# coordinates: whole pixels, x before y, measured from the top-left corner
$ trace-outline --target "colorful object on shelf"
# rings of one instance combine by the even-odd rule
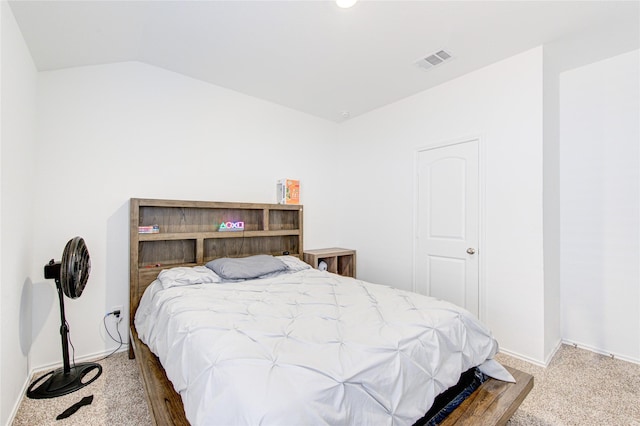
[[[138,232],[142,234],[157,233],[161,232],[160,231],[159,225],[155,224],[157,225],[145,226],[139,226],[138,228]]]
[[[296,205],[300,203],[300,181],[292,179],[281,179],[277,181],[277,200],[278,204],[294,204]]]
[[[244,231],[244,222],[242,221],[233,222],[229,221],[230,222],[222,222],[219,227],[219,231],[223,232],[230,231]]]

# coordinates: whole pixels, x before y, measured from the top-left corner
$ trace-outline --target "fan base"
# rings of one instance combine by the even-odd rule
[[[80,389],[88,385],[97,379],[102,374],[102,366],[96,363],[79,363],[70,368],[70,372],[65,375],[64,368],[60,368],[50,372],[32,382],[27,391],[27,397],[34,399],[39,399],[52,398],[68,394]],[[90,377],[88,381],[82,381],[89,373],[97,368],[98,372],[94,376]]]

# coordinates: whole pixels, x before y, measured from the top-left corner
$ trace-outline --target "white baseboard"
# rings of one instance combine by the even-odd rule
[[[511,350],[500,347],[500,353],[502,353],[521,360],[541,367],[546,367],[547,365],[543,362],[539,360],[534,359]]]
[[[592,352],[628,362],[640,365],[640,359],[631,357],[621,354],[605,350],[588,345],[580,342],[564,339],[563,338],[562,343],[576,347],[582,349],[588,350]]]
[[[111,348],[113,349],[97,352],[92,354],[84,355],[80,357],[76,357],[75,360],[76,363],[91,361],[94,361],[98,359],[103,358],[113,352],[115,348]],[[59,368],[63,366],[62,362],[58,362],[54,363],[47,364],[31,369],[29,376],[31,377],[35,374],[40,372],[47,371]],[[119,353],[128,350],[128,344],[123,344],[122,347],[113,353]],[[73,363],[73,359],[69,361]]]
[[[561,347],[563,343],[562,339],[558,339],[558,340],[554,349],[549,353],[545,359],[545,367],[547,367],[555,355]]]
[[[560,339],[555,348],[546,358],[544,362],[540,361],[510,350],[508,349],[500,348],[500,352],[513,357],[530,363],[542,367],[547,367],[555,355],[561,347],[564,344],[572,346],[617,359],[640,365],[640,359],[633,358],[622,354],[614,353],[581,343],[565,339]]]
[[[63,362],[58,362],[40,366],[35,368],[31,368],[21,389],[20,396],[16,401],[7,422],[5,426],[9,426],[14,422],[17,412],[22,401],[26,396],[26,392],[35,374],[45,371],[54,370],[63,366]],[[128,344],[123,344],[121,348],[114,352],[114,348],[96,353],[75,358],[75,362],[93,361],[104,357],[112,353],[119,353],[128,350]]]
[[[21,390],[19,398],[15,402],[12,410],[8,418],[8,420],[5,426],[9,426],[13,424],[16,415],[20,405],[26,393],[28,387],[31,381],[32,373],[30,373],[26,378]]]
[[[559,339],[556,344],[553,350],[545,357],[544,361],[539,360],[531,358],[514,351],[508,349],[500,348],[500,352],[513,357],[527,362],[538,366],[546,368],[562,345],[563,341]]]

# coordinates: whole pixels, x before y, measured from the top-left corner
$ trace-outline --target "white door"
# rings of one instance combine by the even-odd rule
[[[479,264],[478,260],[479,210],[478,139],[466,142],[418,152],[417,237],[415,271],[417,292],[452,302],[467,309],[477,316],[479,311]]]

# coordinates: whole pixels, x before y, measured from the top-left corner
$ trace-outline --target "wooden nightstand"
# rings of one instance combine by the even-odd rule
[[[314,268],[317,268],[320,261],[326,262],[328,272],[336,273],[340,275],[356,278],[356,251],[354,250],[339,248],[326,248],[324,249],[304,250],[304,261],[309,264]]]

